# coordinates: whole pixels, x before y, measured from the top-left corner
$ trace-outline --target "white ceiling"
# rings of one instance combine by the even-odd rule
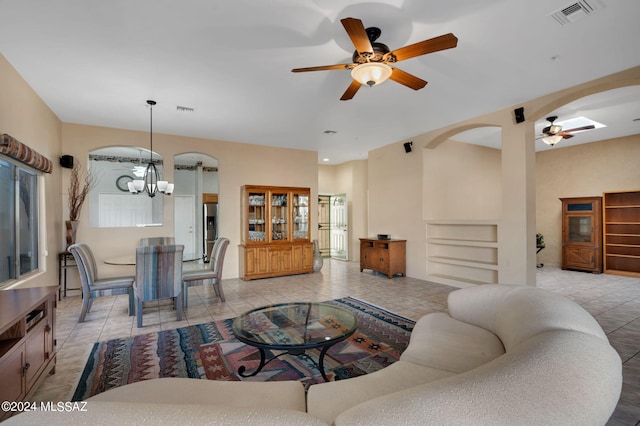
[[[560,26],[549,14],[571,4],[576,0],[390,0],[346,3],[338,0],[209,1],[199,0],[0,0],[0,51],[63,122],[148,131],[149,117],[146,100],[154,98],[154,132],[318,151],[318,159],[330,158],[329,165],[366,157],[369,150],[639,65],[640,0],[597,0],[602,7],[582,20]],[[459,38],[459,47],[403,61],[396,66],[430,82],[425,88],[417,92],[390,81],[374,88],[362,88],[351,101],[338,101],[351,80],[348,70],[290,73],[292,68],[349,62],[354,49],[340,22],[343,17],[361,18],[365,25],[382,28],[381,41],[393,49],[451,32]],[[580,114],[609,126],[563,141],[553,149],[586,140],[590,133],[596,140],[640,132],[639,94],[637,86],[573,103],[554,112],[561,120]],[[492,142],[476,135],[469,142],[495,144],[495,134]],[[193,113],[176,111],[177,105],[196,109]]]

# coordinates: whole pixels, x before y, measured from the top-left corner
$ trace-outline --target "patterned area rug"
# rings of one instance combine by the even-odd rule
[[[237,381],[300,380],[307,386],[323,380],[316,366],[319,355],[319,350],[308,351],[308,356],[284,355],[267,364],[255,377],[243,378],[236,373],[242,364],[251,373],[259,363],[259,353],[257,349],[239,342],[234,336],[231,330],[232,319],[214,322],[96,343],[93,347],[72,399],[77,402],[112,388],[139,381],[162,377],[182,377]],[[408,344],[414,321],[358,299],[348,297],[327,302],[350,310],[356,314],[359,322],[358,329],[350,338],[333,346],[325,356],[324,365],[329,380],[339,380],[374,372],[389,365],[397,360]],[[281,352],[267,352],[267,360]]]

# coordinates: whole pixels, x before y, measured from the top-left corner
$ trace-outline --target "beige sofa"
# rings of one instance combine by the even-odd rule
[[[299,382],[222,382],[186,379],[156,379],[119,387],[90,398],[85,411],[52,414],[40,412],[22,414],[11,419],[7,423],[67,424],[72,423],[112,424],[149,422],[155,424],[286,424],[387,425],[395,424],[538,425],[603,425],[612,413],[620,396],[622,381],[620,358],[593,317],[578,305],[561,296],[531,287],[496,285],[484,285],[452,292],[449,297],[449,314],[439,313],[426,315],[416,323],[409,346],[399,361],[380,371],[353,379],[312,385],[306,394]]]

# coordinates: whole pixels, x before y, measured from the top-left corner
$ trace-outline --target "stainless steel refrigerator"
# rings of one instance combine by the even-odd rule
[[[204,248],[203,258],[205,262],[209,262],[209,257],[215,241],[217,238],[217,204],[203,204],[203,218],[204,222],[202,227],[203,231],[203,250]]]

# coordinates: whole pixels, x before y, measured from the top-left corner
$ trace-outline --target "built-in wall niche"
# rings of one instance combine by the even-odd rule
[[[202,153],[184,153],[174,156],[174,192],[172,196],[174,200],[174,233],[177,244],[184,244],[184,257],[208,259],[213,243],[218,236],[219,218],[218,210],[219,174],[219,163],[216,158]],[[215,199],[216,203],[203,202],[203,196],[216,194],[216,197],[204,197],[208,200]]]
[[[95,181],[88,198],[89,208],[89,227],[127,227],[160,226],[163,222],[163,200],[164,196],[159,193],[153,198],[149,197],[146,192],[135,194],[128,191],[128,182],[133,180],[142,178],[150,159],[150,150],[138,147],[115,146],[90,151],[89,155],[88,168]],[[160,178],[163,176],[163,161],[162,156],[154,152],[153,159]]]

